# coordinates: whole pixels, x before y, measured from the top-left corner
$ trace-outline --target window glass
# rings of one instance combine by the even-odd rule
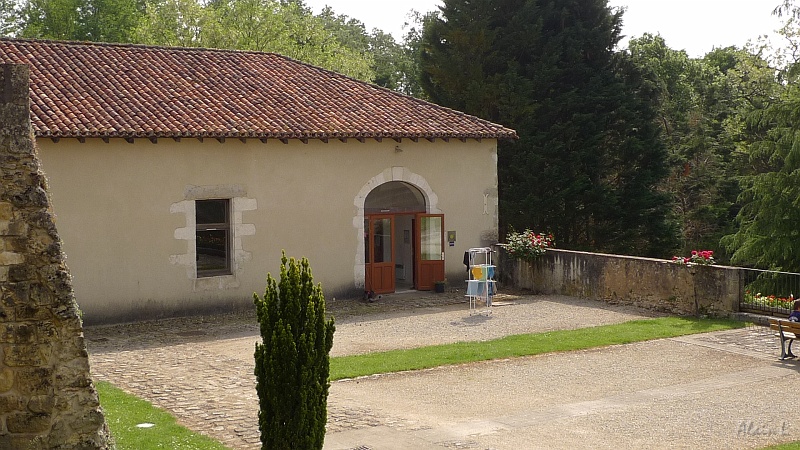
[[[196,241],[197,277],[212,276],[230,274],[230,242],[229,199],[214,199],[212,200],[196,200]]]
[[[370,226],[369,219],[364,219],[364,244],[365,250],[365,263],[370,263],[371,261],[370,252],[371,254],[369,234],[370,236]]]
[[[201,200],[196,202],[196,224],[218,224],[227,222],[227,209],[228,201],[223,199],[219,199],[215,200]]]
[[[421,255],[421,260],[443,260],[442,231],[442,217],[421,217],[420,231]]]
[[[205,271],[226,271],[228,266],[227,263],[227,230],[198,230],[196,239],[197,253],[197,267],[198,273]]]
[[[383,262],[392,262],[392,238],[391,234],[392,230],[391,219],[387,218],[382,218],[373,220],[374,238],[374,262],[378,263]]]

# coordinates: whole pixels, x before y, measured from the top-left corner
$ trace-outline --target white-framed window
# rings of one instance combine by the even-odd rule
[[[196,246],[197,278],[231,274],[231,238],[230,199],[205,199],[195,201],[196,229]]]

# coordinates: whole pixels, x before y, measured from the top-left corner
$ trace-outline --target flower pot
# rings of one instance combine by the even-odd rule
[[[434,291],[437,293],[444,293],[445,291],[445,282],[443,281],[438,281],[434,283]]]

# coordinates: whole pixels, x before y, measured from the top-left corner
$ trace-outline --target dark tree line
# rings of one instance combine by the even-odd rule
[[[796,225],[800,213],[796,133],[800,124],[797,87],[800,10],[793,0],[783,0],[774,11],[786,20],[783,45],[775,51],[763,43],[711,49],[703,58],[690,58],[684,51],[671,49],[662,37],[646,34],[630,41],[628,49],[618,49],[624,11],[609,7],[607,0],[445,0],[440,11],[423,15],[412,11],[402,43],[380,29],[367,30],[362,22],[327,8],[315,16],[302,0],[0,0],[0,35],[44,38],[273,51],[500,123],[517,130],[520,140],[499,143],[500,221],[503,232],[528,228],[556,233],[560,247],[606,252],[667,257],[697,249],[713,249],[719,261],[800,271],[800,247]]]
[[[499,176],[502,226],[505,230],[531,228],[555,233],[561,247],[631,254],[658,255],[674,247],[675,232],[668,219],[669,197],[657,188],[667,174],[667,153],[656,123],[657,88],[626,54],[614,51],[620,37],[622,12],[610,10],[605,0],[562,1],[487,0],[481,1],[447,0],[440,17],[426,28],[421,60],[423,86],[433,101],[516,128],[520,141],[499,144]]]

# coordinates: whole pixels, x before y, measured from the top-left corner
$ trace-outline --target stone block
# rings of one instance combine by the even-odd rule
[[[16,308],[16,315],[17,321],[27,321],[48,320],[52,319],[52,311],[47,307],[39,307],[33,304],[19,304]]]
[[[15,326],[14,335],[13,339],[15,343],[28,344],[38,343],[37,332],[37,328],[35,324],[23,323]]]
[[[29,302],[30,286],[31,282],[23,281],[24,282],[10,283],[9,284],[12,292],[16,300],[16,304],[23,304]]]
[[[2,367],[4,368],[0,368],[0,394],[6,393],[11,390],[14,384],[15,377],[13,370],[7,367]],[[0,408],[0,411],[9,411],[6,409]]]
[[[24,412],[11,414],[6,419],[7,430],[11,433],[29,433],[38,434],[43,433],[49,430],[51,426],[51,416],[47,414]]]
[[[0,266],[0,282],[6,282],[8,279],[9,267],[7,266]]]
[[[55,398],[52,396],[47,396],[41,395],[39,396],[35,396],[30,399],[27,406],[29,411],[33,413],[46,414],[51,414],[53,411],[55,403]]]
[[[52,351],[50,345],[30,344],[3,344],[4,362],[6,366],[13,367],[43,367],[49,363]]]
[[[36,448],[34,445],[35,436],[25,435],[15,435],[0,432],[0,449],[23,449]]]
[[[42,307],[52,305],[54,303],[55,295],[49,286],[39,283],[35,283],[30,285],[29,300],[39,307]]]
[[[34,279],[36,273],[35,268],[25,264],[10,266],[8,274],[8,281],[14,282],[23,281],[28,281]]]
[[[34,208],[42,208],[48,206],[48,198],[46,193],[40,186],[32,186],[17,195],[12,196],[11,201],[17,206],[23,208],[33,207]]]
[[[46,368],[23,368],[15,372],[16,380],[16,388],[20,394],[29,396],[44,395],[53,395],[53,373],[52,369]]]
[[[9,394],[7,395],[0,395],[0,411],[7,412],[20,412],[24,410],[26,403],[26,399],[17,395]]]
[[[104,427],[105,420],[101,411],[97,408],[93,409],[90,409],[75,425],[77,432],[83,435],[89,435],[93,432],[96,432]]]
[[[32,344],[37,343],[37,328],[34,324],[16,323],[5,323],[0,326],[0,343],[15,344]]]
[[[0,324],[0,343],[5,344],[10,344],[15,342],[15,337],[14,332],[16,327],[15,324],[9,323]]]
[[[9,223],[9,226],[7,231],[7,235],[12,236],[27,236],[29,225],[22,220],[14,220]]]
[[[18,303],[13,291],[10,287],[11,283],[5,283],[0,289],[0,305],[4,308],[14,308]]]
[[[29,88],[28,86],[30,74],[30,67],[24,64],[17,64],[5,63],[0,66],[0,85],[3,89],[2,104],[6,104],[27,106],[29,102],[28,96]]]
[[[3,251],[5,252],[0,252],[0,266],[8,266],[20,264],[24,263],[25,261],[24,255],[18,253],[12,252],[7,252]]]
[[[14,216],[13,213],[13,207],[11,203],[5,202],[0,202],[0,222],[7,221],[11,221]]]
[[[37,339],[39,343],[51,342],[58,337],[58,333],[53,323],[47,321],[45,322],[40,322],[35,325],[36,329],[36,333]]]
[[[7,237],[5,240],[5,250],[11,252],[24,253],[28,251],[27,246],[27,239],[19,237]]]

